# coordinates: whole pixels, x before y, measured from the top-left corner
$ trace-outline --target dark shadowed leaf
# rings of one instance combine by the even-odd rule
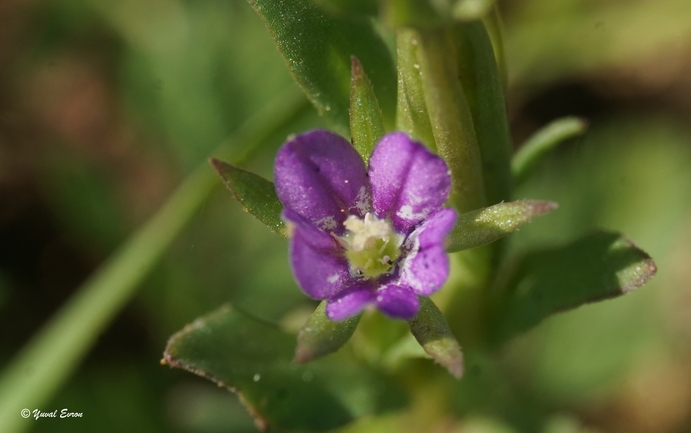
[[[466,213],[460,215],[453,230],[448,237],[447,251],[454,252],[477,247],[491,243],[509,234],[530,222],[535,218],[555,210],[558,206],[553,202],[530,200],[524,200],[515,202],[501,203],[489,207]]]
[[[197,320],[170,338],[162,362],[203,377],[238,394],[261,429],[268,427],[284,430],[324,431],[343,425],[359,417],[401,407],[405,402],[404,392],[383,376],[343,357],[331,357],[304,365],[298,365],[292,361],[295,345],[294,337],[283,333],[274,326],[228,306],[224,307]]]
[[[510,291],[497,316],[499,321],[497,336],[502,340],[514,334],[528,329],[554,313],[572,309],[584,304],[623,295],[641,286],[655,275],[657,268],[651,257],[619,233],[602,231],[591,234],[563,247],[532,253],[521,261],[508,287]]]
[[[273,231],[282,236],[287,237],[286,227],[281,217],[282,205],[277,197],[273,183],[259,176],[211,157],[210,162],[239,202],[245,207],[246,211],[253,215]]]
[[[453,33],[458,53],[457,59],[459,74],[472,116],[482,161],[483,177],[488,205],[510,200],[513,180],[511,174],[511,158],[513,149],[510,136],[503,87],[491,41],[485,27],[481,21],[475,21],[455,26]]]
[[[249,0],[254,9],[263,19],[285,59],[293,76],[320,113],[332,120],[341,132],[347,132],[349,123],[348,115],[351,67],[351,56],[356,56],[362,63],[371,81],[381,107],[385,123],[392,126],[395,110],[396,75],[391,54],[383,41],[368,21],[353,21],[333,16],[319,8],[309,0]]]
[[[431,299],[424,297],[420,297],[420,309],[418,313],[409,323],[412,334],[428,355],[432,357],[435,361],[444,367],[455,377],[460,379],[463,374],[463,358],[460,346],[458,342],[452,333],[446,320],[441,312]]]
[[[358,59],[355,57],[352,58],[352,68],[350,102],[350,126],[352,143],[365,162],[367,162],[375,146],[379,140],[385,133],[385,129],[380,108],[370,82]]]
[[[355,316],[339,322],[334,322],[327,318],[325,312],[326,302],[322,301],[298,334],[297,345],[295,353],[295,361],[299,363],[304,363],[334,352],[344,345],[350,338],[356,329],[360,319],[361,315]]]

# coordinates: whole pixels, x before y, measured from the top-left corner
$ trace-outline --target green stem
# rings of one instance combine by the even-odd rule
[[[32,425],[19,415],[23,408],[40,408],[69,377],[101,333],[131,297],[142,280],[152,269],[179,233],[193,217],[215,188],[221,185],[221,181],[205,160],[187,177],[162,208],[146,224],[127,240],[49,321],[22,350],[5,370],[0,380],[0,432],[22,431]],[[285,125],[306,103],[303,96],[292,87],[251,118],[228,140],[219,147],[217,154],[237,164],[248,158],[255,149],[280,127]]]

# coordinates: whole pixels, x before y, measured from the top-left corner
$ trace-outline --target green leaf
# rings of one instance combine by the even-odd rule
[[[512,172],[516,184],[520,184],[527,180],[544,157],[559,144],[571,138],[581,135],[586,131],[588,124],[584,119],[573,117],[565,117],[553,121],[536,132],[526,141],[513,158],[512,163]]]
[[[382,0],[381,10],[384,21],[391,27],[397,28],[402,27],[436,27],[442,24],[446,21],[450,21],[451,15],[451,6],[447,0]]]
[[[511,160],[513,149],[510,135],[505,98],[493,47],[485,27],[480,20],[454,26],[453,36],[458,50],[457,63],[460,77],[472,117],[482,162],[483,179],[488,204],[492,204],[510,200],[513,180],[511,172]]]
[[[392,125],[395,108],[396,77],[392,57],[386,45],[368,21],[358,22],[331,16],[317,7],[309,0],[248,0],[264,21],[285,59],[294,78],[320,113],[333,121],[340,132],[346,132],[349,124],[348,114],[350,87],[351,56],[357,56],[367,71],[383,112],[385,124]]]
[[[448,237],[447,252],[454,252],[477,247],[491,243],[513,232],[537,217],[553,211],[558,207],[557,203],[544,201],[528,200],[517,201],[497,204],[489,207],[466,213],[460,215],[453,230]]]
[[[244,206],[246,211],[253,215],[273,231],[283,237],[287,237],[287,230],[281,216],[283,206],[277,196],[273,183],[257,175],[211,157],[210,162],[223,179],[225,184],[239,202]]]
[[[294,337],[283,333],[274,326],[226,305],[218,310],[198,319],[170,338],[162,363],[194,373],[236,393],[247,407],[261,429],[269,427],[284,430],[324,431],[341,426],[359,417],[401,407],[405,402],[404,392],[381,375],[343,357],[319,360],[303,366],[293,363]]]
[[[357,58],[353,55],[352,60],[351,91],[350,96],[350,127],[352,143],[365,162],[367,162],[376,144],[385,133],[385,129],[380,108],[370,82]]]
[[[491,8],[494,6],[496,0],[458,0],[453,8],[453,17],[458,20],[464,21],[468,21],[481,19],[490,13]]]
[[[463,358],[460,346],[451,331],[442,313],[432,300],[426,297],[420,297],[420,309],[418,313],[409,323],[411,332],[418,342],[429,356],[430,356],[438,363],[444,367],[455,377],[459,379],[463,376]]]
[[[416,140],[421,142],[432,150],[436,152],[436,144],[433,134],[421,79],[419,59],[419,45],[417,31],[410,29],[402,28],[397,30],[396,41],[398,69],[398,84],[396,123],[396,129],[406,133]]]
[[[359,17],[376,16],[379,9],[377,0],[314,0],[314,3],[331,13],[347,15],[355,17]]]
[[[325,312],[326,302],[324,301],[319,304],[317,308],[300,331],[297,340],[297,347],[295,353],[295,362],[300,363],[304,363],[321,357],[336,351],[344,345],[350,338],[354,332],[360,320],[361,315],[355,316],[339,322],[335,322],[327,318]]]
[[[651,257],[620,233],[603,231],[591,234],[565,246],[532,253],[524,258],[519,264],[508,286],[511,291],[498,312],[499,323],[497,335],[502,340],[518,332],[525,331],[552,314],[572,309],[584,304],[615,297],[625,294],[641,286],[655,275],[657,268]]]
[[[506,91],[508,84],[508,66],[506,58],[504,35],[504,28],[500,12],[498,6],[495,4],[491,13],[485,16],[482,21],[490,38],[495,55],[497,66],[503,89]]]
[[[464,92],[458,77],[458,70],[454,54],[454,48],[450,35],[443,30],[431,29],[420,29],[412,42],[420,44],[418,54],[421,82],[438,153],[448,164],[453,182],[449,200],[452,205],[461,212],[465,212],[477,209],[485,205],[485,191],[483,183],[482,163],[472,118]]]

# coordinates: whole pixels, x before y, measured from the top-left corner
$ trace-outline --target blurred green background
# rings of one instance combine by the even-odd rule
[[[484,433],[522,431],[508,422],[526,411],[539,418],[544,433],[597,432],[691,432],[691,31],[691,3],[687,0],[502,0],[510,81],[507,102],[516,146],[544,123],[564,115],[581,115],[591,122],[588,134],[559,148],[515,197],[556,200],[562,207],[512,236],[514,251],[565,242],[598,226],[622,231],[656,259],[660,271],[653,281],[632,294],[550,319],[498,351],[501,382],[489,398],[495,410],[490,413],[459,402],[459,418],[438,420],[428,428],[436,432]],[[177,185],[246,119],[293,84],[286,67],[260,20],[244,0],[124,0],[113,2],[86,0],[5,0],[0,3],[0,353],[0,369],[120,244],[161,206]],[[294,283],[288,264],[286,243],[244,212],[219,182],[219,187],[91,351],[79,370],[42,410],[66,409],[85,413],[81,420],[29,419],[30,431],[255,432],[254,424],[234,396],[192,375],[158,365],[167,338],[187,323],[227,301],[272,322],[311,305]],[[274,153],[288,134],[325,125],[311,110],[301,110],[289,127],[272,136],[249,166],[269,177]],[[471,360],[468,376],[459,387],[484,387],[480,361]]]

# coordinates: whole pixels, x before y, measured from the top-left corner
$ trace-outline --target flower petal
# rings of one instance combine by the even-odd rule
[[[447,208],[438,212],[414,231],[409,237],[404,248],[411,250],[402,265],[400,283],[410,287],[416,294],[428,296],[440,289],[449,277],[449,259],[444,247],[444,238],[452,229],[456,220],[456,213],[453,209]]]
[[[374,302],[374,293],[368,285],[359,284],[343,291],[342,293],[327,301],[326,312],[327,317],[334,321],[340,321],[358,314],[370,304]]]
[[[443,247],[445,242],[446,237],[453,228],[457,218],[456,211],[452,208],[445,208],[436,213],[415,230],[410,237],[415,237],[419,238],[420,248],[425,248],[431,246],[439,246]]]
[[[375,302],[380,311],[393,318],[408,320],[413,318],[417,314],[419,307],[419,297],[409,288],[394,284],[383,287],[377,290]]]
[[[329,235],[313,226],[298,215],[286,210],[283,214],[292,226],[292,237],[290,247],[290,255],[292,268],[299,286],[310,297],[323,300],[329,298],[342,289],[343,286],[351,281],[348,263],[336,241]]]
[[[278,152],[275,165],[275,183],[278,196],[284,206],[302,216],[319,228],[340,234],[344,231],[343,222],[349,213],[363,217],[370,207],[370,198],[364,162],[347,140],[329,131],[316,130],[295,137],[284,144]]]
[[[373,207],[378,218],[390,217],[395,229],[400,233],[408,234],[419,223],[441,209],[450,192],[451,180],[448,167],[443,159],[427,150],[421,143],[414,141],[404,133],[389,133],[379,142],[370,159],[369,176],[371,183]]]

